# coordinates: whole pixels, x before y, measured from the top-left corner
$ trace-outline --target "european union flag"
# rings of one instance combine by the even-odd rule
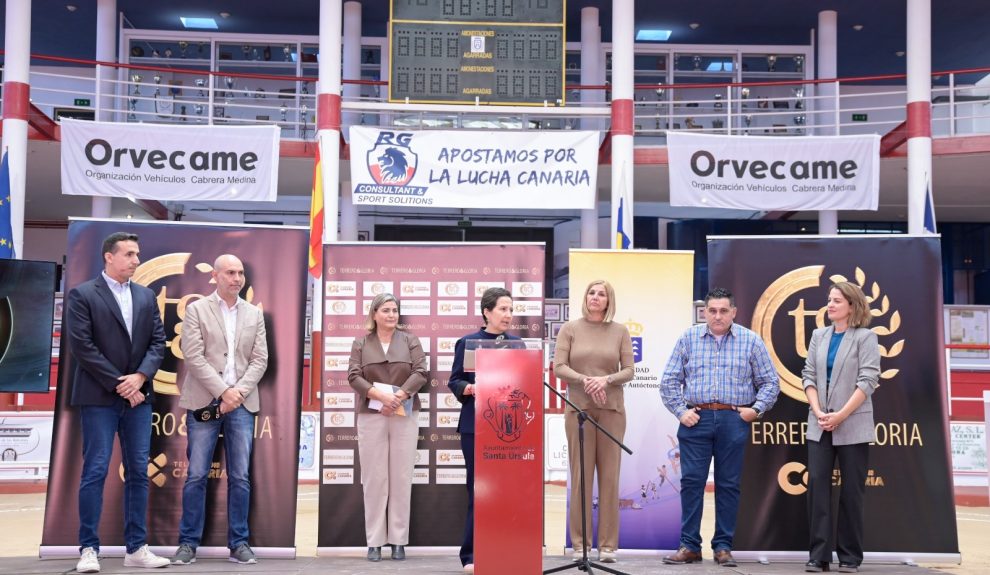
[[[14,259],[15,255],[12,230],[11,217],[11,205],[10,182],[8,160],[6,151],[4,152],[0,166],[0,258],[7,259]]]

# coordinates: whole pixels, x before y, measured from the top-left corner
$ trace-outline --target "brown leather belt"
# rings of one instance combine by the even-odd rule
[[[738,409],[737,406],[721,403],[714,402],[710,403],[696,404],[692,406],[694,409],[703,410],[731,410],[735,411]]]

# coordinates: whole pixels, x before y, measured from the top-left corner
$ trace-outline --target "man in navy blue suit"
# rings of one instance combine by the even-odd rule
[[[129,281],[140,263],[137,235],[117,231],[104,240],[102,250],[104,269],[100,276],[70,290],[67,297],[66,325],[73,364],[71,405],[79,408],[83,449],[83,466],[78,497],[80,557],[77,567],[79,573],[94,573],[100,571],[98,531],[103,500],[103,492],[115,437],[119,435],[125,478],[124,508],[125,566],[155,568],[169,565],[169,560],[153,554],[145,543],[148,488],[147,467],[150,449],[153,390],[153,378],[163,360],[165,343],[164,329],[153,290]]]

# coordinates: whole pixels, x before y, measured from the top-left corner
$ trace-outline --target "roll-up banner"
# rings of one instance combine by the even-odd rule
[[[619,485],[620,530],[619,543],[621,549],[677,549],[680,531],[680,457],[677,435],[678,420],[661,404],[660,380],[670,354],[678,338],[693,322],[693,252],[654,251],[570,250],[570,301],[571,319],[580,318],[585,290],[591,281],[605,279],[611,283],[615,291],[616,312],[613,320],[625,324],[632,338],[636,376],[624,388],[626,420],[625,444],[633,451],[633,455],[622,454]],[[597,508],[591,510],[593,521],[597,526]],[[609,441],[600,435],[598,441]],[[586,480],[591,481],[590,468]]]
[[[591,131],[412,131],[406,132],[353,126],[350,133],[350,161],[354,204],[374,205],[470,208],[589,209],[595,206],[599,134]]]
[[[321,475],[318,545],[320,554],[332,554],[331,548],[366,546],[356,412],[360,400],[347,381],[349,355],[354,339],[367,333],[364,326],[371,300],[379,293],[392,293],[400,302],[400,325],[419,338],[426,353],[429,372],[427,385],[421,390],[420,434],[414,471],[408,544],[415,546],[460,546],[467,506],[466,475],[457,429],[461,405],[447,387],[456,339],[481,329],[480,299],[486,288],[503,287],[513,293],[514,305],[510,333],[525,338],[543,339],[544,244],[480,244],[344,243],[324,247],[324,362],[322,394]]]
[[[179,407],[179,386],[186,370],[178,348],[186,305],[216,291],[209,274],[217,256],[231,253],[243,260],[247,284],[240,297],[264,310],[269,352],[268,369],[259,384],[261,408],[257,416],[251,476],[250,544],[262,555],[266,548],[281,548],[266,554],[294,555],[300,406],[307,268],[307,230],[303,228],[211,225],[98,220],[72,220],[68,232],[66,291],[99,275],[103,267],[100,253],[103,239],[113,232],[124,231],[138,234],[142,262],[131,280],[150,287],[156,294],[166,333],[165,359],[154,379],[155,400],[150,433],[148,545],[173,548],[177,545],[183,486],[187,467],[185,409]],[[79,409],[70,405],[73,360],[64,336],[60,359],[55,424],[41,552],[42,556],[78,555],[77,497],[82,463]],[[221,446],[214,457],[215,472],[208,484],[206,526],[201,546],[225,548],[227,544],[226,463]],[[117,443],[106,482],[100,534],[103,553],[123,544],[123,475]],[[70,323],[62,323],[66,334],[73,329]]]
[[[795,552],[798,558],[806,558],[809,543],[806,492],[807,447],[804,436],[809,406],[800,379],[813,329],[826,325],[827,286],[836,281],[850,281],[860,285],[871,303],[871,328],[879,337],[881,361],[880,385],[873,396],[876,442],[870,445],[865,508],[865,551],[871,556],[894,560],[917,560],[920,554],[958,554],[948,427],[943,332],[940,239],[932,237],[841,237],[819,238],[776,236],[772,238],[708,238],[710,285],[729,288],[735,294],[738,311],[735,321],[751,328],[763,338],[781,379],[781,393],[776,406],[754,425],[746,452],[735,549],[744,550]]]
[[[166,201],[189,200],[276,201],[279,159],[280,129],[277,125],[243,126],[147,124],[143,123],[117,123],[62,119],[61,176],[62,193],[68,195],[111,196]]]
[[[668,133],[670,205],[761,210],[876,210],[878,206],[880,165],[879,158],[880,135],[792,137],[754,136],[727,136],[673,131]]]

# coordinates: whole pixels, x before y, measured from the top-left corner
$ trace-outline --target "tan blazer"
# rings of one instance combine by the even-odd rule
[[[821,407],[825,411],[840,411],[856,389],[861,389],[867,398],[855,411],[832,432],[833,446],[875,442],[875,429],[873,416],[872,395],[879,385],[880,359],[877,335],[867,328],[849,328],[843,337],[835,356],[832,373],[832,381],[828,385],[827,370],[828,345],[835,330],[832,326],[814,330],[809,346],[807,360],[802,372],[803,388],[816,387]],[[807,440],[819,441],[823,433],[813,412],[809,408]]]
[[[195,410],[206,406],[214,399],[219,397],[228,387],[222,378],[228,349],[225,327],[218,294],[214,293],[187,306],[180,339],[180,348],[185,358],[186,371],[180,386],[180,407]],[[244,406],[249,412],[258,413],[260,406],[257,385],[267,369],[268,354],[263,311],[241,300],[237,308],[237,318],[235,330],[235,361],[236,387],[245,394]]]
[[[348,380],[351,387],[364,399],[359,408],[359,412],[378,413],[367,406],[368,402],[367,394],[375,382],[385,383],[400,387],[414,399],[413,409],[418,411],[420,407],[418,393],[426,384],[428,375],[424,351],[418,337],[408,332],[396,330],[392,336],[387,355],[375,332],[354,340],[350,357]]]

